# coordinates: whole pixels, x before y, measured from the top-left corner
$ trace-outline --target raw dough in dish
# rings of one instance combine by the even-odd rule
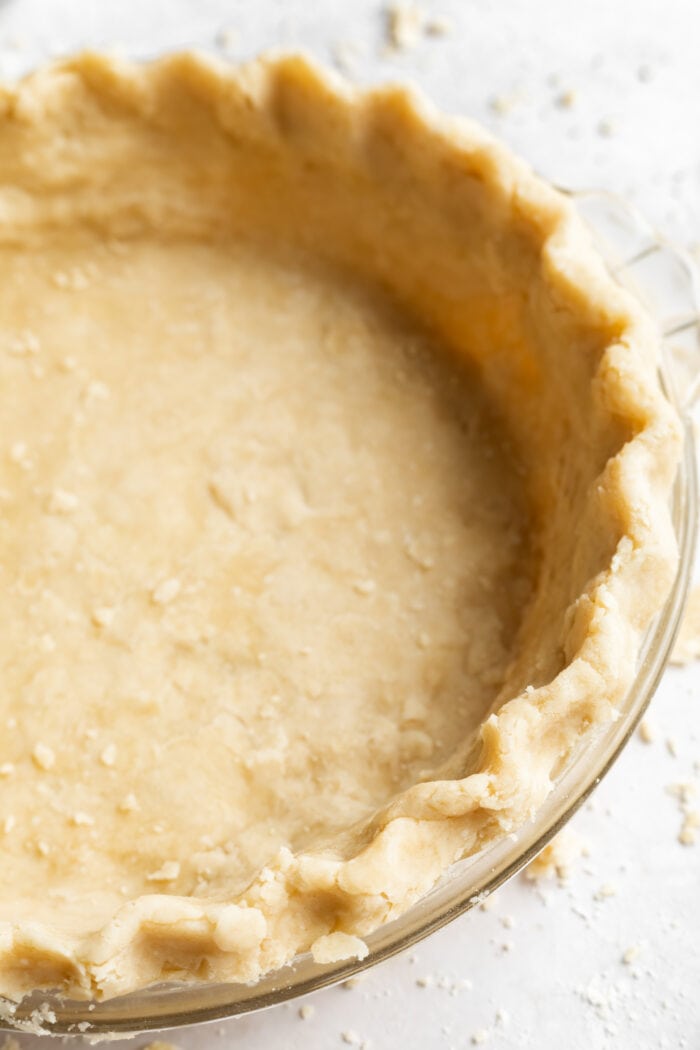
[[[0,539],[2,670],[0,782],[0,994],[15,997],[40,986],[79,998],[106,998],[168,979],[251,981],[311,948],[320,962],[365,951],[362,937],[406,909],[454,862],[531,819],[570,753],[591,727],[611,718],[632,677],[641,634],[667,593],[676,557],[665,501],[678,457],[679,426],[656,381],[657,336],[641,309],[609,279],[567,203],[474,125],[444,119],[401,89],[356,93],[297,58],[262,60],[236,72],[189,55],[139,67],[87,55],[38,73],[2,96],[0,126]]]
[[[5,813],[14,817],[0,874],[0,919],[67,923],[70,933],[98,929],[127,898],[163,889],[180,894],[241,891],[282,845],[297,849],[349,827],[449,757],[455,743],[477,729],[502,680],[529,584],[526,517],[517,479],[474,385],[405,319],[354,280],[229,239],[207,244],[148,236],[106,245],[92,235],[71,239],[63,230],[29,249],[1,252],[0,316],[33,325],[8,331],[1,370],[5,402],[0,469],[5,586],[0,597],[0,615],[9,628],[2,654],[7,718],[3,758],[14,766],[2,785]],[[12,353],[14,339],[30,341],[36,352]]]

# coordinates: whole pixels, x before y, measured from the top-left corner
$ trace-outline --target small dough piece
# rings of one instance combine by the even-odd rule
[[[356,936],[338,931],[327,935],[316,940],[310,948],[315,962],[321,964],[328,964],[352,958],[362,960],[368,955],[368,948],[364,941]]]

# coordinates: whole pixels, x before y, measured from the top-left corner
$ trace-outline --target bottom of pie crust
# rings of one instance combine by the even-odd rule
[[[1,252],[0,343],[3,545],[0,615],[6,625],[3,708],[5,777],[2,798],[4,864],[0,873],[0,920],[46,922],[75,936],[98,930],[128,899],[155,893],[232,900],[281,849],[338,849],[335,840],[417,780],[430,778],[482,721],[503,679],[530,580],[526,507],[519,477],[474,374],[456,363],[380,291],[346,272],[253,241],[140,238],[106,241],[83,229],[43,234],[40,246]]]

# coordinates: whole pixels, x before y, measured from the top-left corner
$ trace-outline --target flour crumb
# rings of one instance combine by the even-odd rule
[[[180,874],[180,864],[176,861],[166,861],[161,868],[147,875],[147,880],[154,882],[168,882],[176,880]]]
[[[627,948],[622,954],[621,959],[624,966],[629,966],[639,958],[642,953],[642,946],[638,943]]]
[[[240,43],[240,35],[237,29],[231,26],[220,29],[216,36],[216,46],[227,56],[231,56],[236,53]]]
[[[332,60],[337,69],[347,76],[352,76],[356,74],[359,62],[361,58],[361,52],[357,44],[351,41],[344,40],[338,42],[332,46],[331,51]]]
[[[572,866],[580,857],[588,855],[588,848],[584,839],[576,833],[568,829],[564,829],[557,835],[527,867],[524,873],[526,878],[533,881],[547,880],[556,877],[561,881],[565,881],[570,875]]]
[[[118,810],[123,813],[128,813],[137,811],[139,807],[138,801],[136,797],[133,793],[128,793],[118,805]]]
[[[498,116],[507,116],[514,107],[515,104],[511,96],[499,94],[492,97],[489,102],[489,106],[492,112]],[[474,1036],[471,1040],[474,1041]]]
[[[303,1020],[310,1020],[314,1016],[315,1012],[315,1007],[311,1004],[303,1004],[298,1011],[298,1016]]]
[[[39,340],[35,334],[29,330],[24,330],[9,340],[8,346],[9,352],[15,356],[25,356],[38,354],[40,350],[40,344]]]
[[[454,981],[450,989],[450,995],[456,995],[461,992],[473,990],[473,982],[468,978],[464,978]]]
[[[5,762],[0,765],[0,777],[6,778],[10,776],[14,773],[15,767],[13,763],[9,762]]]
[[[696,844],[698,835],[698,828],[700,828],[700,812],[696,811],[690,811],[685,814],[683,822],[678,836],[678,840],[681,845],[688,846]]]
[[[425,19],[424,13],[417,5],[409,3],[397,3],[390,6],[387,10],[387,42],[390,48],[395,51],[404,51],[414,48],[419,42],[424,31]]]
[[[608,899],[617,895],[617,889],[614,885],[607,883],[599,887],[599,888],[595,893],[593,898],[597,901],[602,901]]]
[[[85,397],[88,402],[99,401],[105,401],[110,398],[111,392],[107,384],[99,380],[91,380],[88,384],[85,393]]]
[[[507,116],[522,103],[525,101],[525,96],[522,90],[518,89],[506,94],[499,94],[491,97],[489,101],[489,107],[496,116],[503,117]]]
[[[42,652],[48,653],[56,651],[56,642],[52,635],[45,633],[39,638],[39,646]]]
[[[84,811],[75,811],[71,817],[71,822],[76,826],[94,826],[95,822],[94,818]]]
[[[697,793],[698,789],[697,783],[692,780],[670,784],[665,789],[668,794],[676,798],[680,809],[683,813]]]
[[[152,600],[155,604],[162,605],[168,604],[175,599],[180,592],[181,588],[181,584],[179,580],[175,578],[169,578],[162,581],[154,587],[151,593]]]
[[[484,1045],[492,1036],[492,1030],[485,1028],[481,1028],[474,1032],[471,1037],[471,1043],[474,1045]]]
[[[577,99],[577,92],[573,89],[569,88],[560,92],[556,97],[555,102],[558,108],[565,109],[570,109],[575,106]]]
[[[450,22],[443,18],[429,18],[425,23],[424,30],[425,34],[432,37],[444,37],[452,34],[452,26]]]
[[[39,741],[35,746],[32,752],[32,758],[36,766],[43,771],[49,771],[54,767],[56,759],[54,751],[48,746]]]
[[[674,758],[677,757],[677,741],[673,738],[670,737],[666,739],[666,748],[670,756]]]
[[[107,767],[114,766],[117,756],[117,749],[115,744],[111,743],[104,747],[100,755],[100,760],[103,765]]]
[[[645,719],[640,722],[638,733],[642,742],[646,744],[652,744],[657,734],[653,725],[649,720]]]
[[[357,1032],[351,1029],[350,1030],[346,1030],[341,1033],[341,1037],[344,1043],[354,1046],[359,1046],[362,1042],[361,1038]]]
[[[27,444],[23,441],[16,441],[10,446],[9,457],[12,463],[24,469],[28,469],[31,465],[31,461]]]
[[[58,271],[53,274],[52,279],[54,286],[63,290],[81,291],[89,287],[90,279],[89,273],[79,267],[74,267],[68,271]]]
[[[162,1040],[155,1040],[145,1045],[141,1050],[180,1050],[179,1046],[168,1041]]]
[[[48,506],[49,512],[55,514],[68,514],[72,512],[77,508],[79,501],[76,495],[62,488],[55,488],[50,496]]]
[[[91,618],[95,626],[102,628],[107,628],[113,623],[115,612],[113,608],[105,606],[101,606],[96,608],[92,611]]]

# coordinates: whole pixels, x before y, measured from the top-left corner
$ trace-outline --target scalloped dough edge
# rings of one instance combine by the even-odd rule
[[[323,960],[363,956],[365,936],[407,910],[458,859],[471,855],[530,820],[552,788],[556,772],[591,726],[611,720],[633,677],[641,635],[666,598],[675,571],[677,551],[666,502],[680,453],[680,424],[657,382],[658,336],[642,308],[607,275],[568,199],[540,179],[474,122],[443,117],[414,90],[392,86],[360,92],[298,55],[267,56],[236,69],[188,52],[141,66],[90,53],[55,64],[0,92],[0,110],[29,120],[62,101],[52,93],[57,78],[69,72],[106,99],[146,115],[165,85],[173,85],[209,102],[213,118],[224,124],[230,119],[227,96],[242,98],[260,125],[279,119],[286,105],[303,99],[316,135],[327,138],[326,148],[354,148],[346,139],[350,111],[361,115],[380,108],[399,133],[472,165],[516,214],[532,217],[533,236],[541,242],[540,260],[552,290],[584,318],[607,318],[619,334],[606,350],[596,377],[601,405],[621,422],[628,436],[600,476],[599,495],[616,513],[624,534],[611,561],[569,610],[565,666],[552,681],[511,698],[483,724],[477,770],[464,778],[417,784],[400,795],[373,818],[370,838],[347,860],[282,850],[237,900],[225,903],[155,894],[128,901],[100,931],[77,944],[43,926],[4,924],[0,929],[0,990],[13,1000],[38,987],[56,989],[70,998],[102,1000],[165,980],[251,982],[309,950]],[[520,756],[536,736],[539,748],[525,766]]]

